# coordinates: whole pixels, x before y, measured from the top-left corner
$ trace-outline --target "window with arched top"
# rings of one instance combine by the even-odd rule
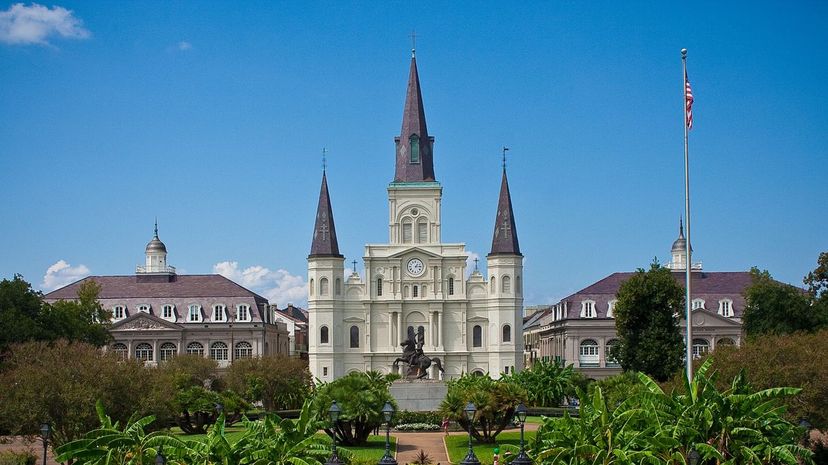
[[[248,342],[242,341],[235,344],[235,359],[247,359],[252,358],[252,345]]]
[[[412,134],[409,139],[410,149],[410,163],[415,164],[420,163],[420,137],[416,134]]]
[[[402,225],[402,243],[409,243],[413,242],[413,231],[412,233],[413,224],[410,219],[404,219]]]
[[[579,367],[595,367],[599,366],[599,345],[595,340],[589,339],[581,341],[579,348]]]
[[[337,296],[341,295],[341,280],[340,278],[336,278],[335,283],[335,295],[337,295]]]
[[[698,338],[694,338],[693,341],[692,348],[693,358],[698,358],[709,351],[709,343],[706,339]]]
[[[722,338],[720,338],[717,342],[718,347],[719,346],[735,346],[735,342],[732,338],[726,337]]]
[[[214,360],[221,361],[225,361],[229,359],[228,348],[227,344],[223,342],[214,342],[210,348],[210,358]]]
[[[172,359],[177,353],[177,348],[175,344],[170,342],[165,342],[160,346],[159,353],[159,361],[166,361]]]
[[[449,277],[448,280],[448,295],[454,295],[454,279],[453,277]]]
[[[425,343],[425,330],[424,326],[418,326],[417,331],[418,342]]]
[[[490,293],[494,294],[496,290],[496,279],[493,275],[490,279]]]
[[[428,224],[426,218],[420,218],[417,223],[417,235],[419,243],[428,243]]]
[[[512,292],[511,291],[511,278],[508,276],[503,276],[501,280],[501,285],[503,294]]]
[[[350,348],[359,348],[359,327],[353,324],[350,328]]]
[[[473,338],[472,345],[474,347],[482,347],[482,328],[480,325],[476,325],[473,327],[472,336],[472,340]]]
[[[320,344],[328,344],[329,342],[329,328],[326,326],[322,326],[320,329]]]
[[[383,278],[379,276],[376,280],[376,295],[378,296],[382,296],[383,294]]]
[[[151,345],[147,343],[141,343],[136,346],[135,353],[135,358],[139,360],[146,361],[153,361],[153,349]]]
[[[620,363],[613,357],[611,353],[614,347],[620,344],[620,340],[616,339],[612,339],[607,342],[605,348],[605,363],[606,367],[612,367],[610,368],[620,367]]]
[[[586,300],[581,302],[581,309],[580,318],[596,318],[595,306],[595,302],[592,300]]]
[[[245,304],[237,305],[236,312],[236,320],[242,322],[247,322],[251,321],[252,317],[249,305]]]
[[[327,278],[323,277],[324,278],[320,278],[319,285],[320,289],[319,292],[321,296],[323,296],[328,295],[329,291],[329,283]]]
[[[315,294],[314,289],[315,286],[314,279],[311,278],[309,282],[309,292],[312,297]]]
[[[705,307],[705,300],[700,298],[697,298],[692,300],[692,308],[693,310],[698,309],[704,309]]]
[[[123,360],[127,359],[128,355],[128,350],[126,345],[122,343],[116,343],[111,345],[110,349],[119,359]]]
[[[201,311],[201,305],[193,304],[188,306],[188,313],[187,322],[201,322],[202,318]]]
[[[733,317],[733,301],[730,299],[723,299],[719,301],[719,308],[718,313],[725,317]]]
[[[510,343],[512,338],[511,335],[511,326],[507,324],[503,326],[502,331],[502,342],[506,343]]]
[[[417,285],[413,285],[412,288],[412,297],[415,297],[413,298],[419,297],[419,288]]]
[[[204,347],[201,343],[197,342],[192,342],[187,345],[186,350],[187,355],[193,355],[204,356]]]

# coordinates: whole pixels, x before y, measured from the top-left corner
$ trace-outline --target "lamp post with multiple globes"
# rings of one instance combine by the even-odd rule
[[[480,462],[474,453],[472,446],[472,440],[471,429],[475,417],[476,409],[475,405],[469,402],[464,409],[464,413],[468,423],[468,443],[469,447],[467,455],[460,463],[460,465],[481,465]]]

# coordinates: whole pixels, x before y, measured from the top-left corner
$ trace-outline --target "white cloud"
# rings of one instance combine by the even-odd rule
[[[267,298],[270,303],[283,307],[290,303],[302,307],[307,307],[308,289],[304,277],[290,274],[287,270],[279,269],[274,271],[260,265],[256,265],[241,269],[237,261],[225,261],[213,265],[214,272],[258,293]]]
[[[185,41],[181,41],[176,46],[179,51],[187,51],[192,49],[192,44],[189,42]]]
[[[73,39],[84,39],[90,37],[91,33],[83,27],[81,20],[74,16],[73,12],[57,5],[50,8],[34,3],[29,6],[20,3],[12,5],[8,10],[0,11],[0,42],[25,45],[32,44],[49,45],[47,38],[51,36]]]
[[[90,272],[89,268],[82,264],[75,267],[63,260],[59,260],[48,268],[41,284],[41,290],[48,292],[72,283],[88,276]]]

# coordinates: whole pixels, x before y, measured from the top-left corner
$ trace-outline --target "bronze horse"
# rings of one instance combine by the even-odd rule
[[[400,344],[403,349],[403,356],[396,359],[393,363],[394,368],[398,366],[400,361],[409,365],[409,371],[412,367],[417,369],[417,379],[422,379],[428,374],[427,370],[432,364],[436,365],[440,372],[444,372],[441,362],[439,358],[430,358],[423,353],[422,346],[410,338]]]

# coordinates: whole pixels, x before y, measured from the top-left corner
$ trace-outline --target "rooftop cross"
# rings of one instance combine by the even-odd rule
[[[324,147],[323,146],[322,153],[322,162],[323,172],[325,172],[326,171],[327,163],[326,159],[327,149]]]
[[[411,53],[412,51],[412,57],[416,56],[415,55],[416,49],[416,34],[415,30],[412,30],[410,36],[412,39],[412,48]]]
[[[506,152],[509,151],[509,148],[505,146],[503,146],[502,149],[502,166],[505,171],[506,165]]]
[[[355,260],[354,259],[352,263],[353,265],[353,271],[354,273],[358,272],[356,270],[357,261]]]
[[[479,259],[477,258],[474,259],[475,267],[475,271],[478,271],[478,263]]]

